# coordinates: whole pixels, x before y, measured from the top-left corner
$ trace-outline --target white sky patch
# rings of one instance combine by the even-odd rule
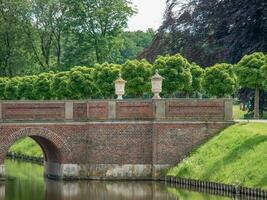
[[[134,31],[141,30],[145,31],[149,28],[154,28],[152,29],[157,30],[162,23],[163,19],[163,17],[166,5],[166,0],[131,0],[134,6],[138,9],[138,13],[129,20],[127,30]]]

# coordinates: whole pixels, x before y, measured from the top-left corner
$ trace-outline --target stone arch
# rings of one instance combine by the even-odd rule
[[[71,150],[68,145],[67,141],[54,132],[46,128],[42,127],[27,127],[16,131],[9,135],[5,138],[1,147],[0,160],[0,164],[3,163],[6,156],[6,154],[11,146],[19,139],[25,137],[30,137],[37,142],[42,149],[44,154],[45,160],[47,162],[57,163],[59,164],[63,163],[67,163],[72,160],[71,155]]]

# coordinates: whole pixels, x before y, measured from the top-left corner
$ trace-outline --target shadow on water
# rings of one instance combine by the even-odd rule
[[[199,200],[203,199],[218,200],[226,200],[230,198],[221,197],[189,191],[173,188],[166,185],[162,182],[142,182],[98,181],[77,181],[67,182],[55,181],[44,179],[42,175],[43,171],[43,167],[39,165],[15,161],[7,160],[6,163],[7,175],[13,177],[8,179],[5,183],[0,184],[0,199],[3,200],[88,200],[141,200],[177,200],[175,199],[184,200]]]

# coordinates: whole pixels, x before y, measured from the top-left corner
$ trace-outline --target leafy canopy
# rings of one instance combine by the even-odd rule
[[[265,55],[265,64],[261,67],[261,71],[262,77],[265,77],[263,81],[263,85],[265,88],[266,90],[267,88],[267,55]]]
[[[190,87],[188,87],[188,92],[191,93],[197,92],[201,92],[202,88],[202,85],[201,84],[204,72],[204,71],[200,66],[195,63],[192,63],[190,69],[192,77],[192,83]]]
[[[259,89],[263,89],[263,83],[264,79],[266,79],[261,72],[262,69],[266,62],[266,55],[263,55],[265,54],[261,52],[257,52],[249,55],[246,55],[239,61],[235,67],[235,69],[238,79],[238,83],[243,87],[247,87],[253,89],[257,88]]]
[[[151,83],[150,78],[151,78],[152,66],[150,63],[145,60],[137,61],[139,60],[134,60],[130,61],[131,60],[125,62],[122,67],[122,75],[123,79],[127,81],[125,91],[126,89],[126,95],[128,95],[132,97],[140,97],[144,94],[150,92],[150,87]]]
[[[229,64],[221,63],[223,64],[217,64],[211,67],[207,68],[206,69],[203,78],[203,83],[202,81],[203,88],[206,93],[211,96],[222,97],[226,97],[224,96],[230,95],[235,91],[236,87],[236,77],[234,73],[233,66]]]
[[[97,95],[99,93],[97,89],[93,80],[94,69],[93,68],[85,67],[74,67],[76,68],[72,68],[69,75],[69,89],[71,92],[73,100],[74,99],[84,99],[93,97],[93,95]]]
[[[66,99],[71,97],[71,91],[69,89],[69,72],[60,72],[56,74],[55,75],[51,83],[51,89],[53,93],[53,97],[54,96],[58,99]]]
[[[101,95],[101,97],[108,98],[113,98],[115,94],[115,89],[114,82],[116,78],[117,78],[119,74],[121,69],[121,65],[105,63],[101,65],[100,64],[95,67],[95,74],[94,79],[97,87],[100,91]]]
[[[168,94],[172,94],[179,91],[188,91],[190,88],[192,83],[191,66],[189,62],[183,57],[179,54],[177,54],[173,56],[159,56],[156,60],[154,64],[154,72],[157,68],[159,70],[159,74],[165,78],[163,82],[163,92],[165,95]]]

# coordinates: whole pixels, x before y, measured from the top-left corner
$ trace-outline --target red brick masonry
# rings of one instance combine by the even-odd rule
[[[177,164],[197,146],[205,141],[210,137],[232,123],[231,101],[226,99],[211,100],[183,99],[167,99],[165,100],[140,100],[118,101],[113,100],[95,101],[19,102],[0,102],[0,164],[4,162],[7,151],[15,141],[23,137],[30,136],[40,145],[44,152],[47,163],[55,163],[61,174],[67,173],[64,168],[57,165],[66,164],[76,170],[75,175],[81,178],[91,177],[122,176],[135,176],[140,177],[157,176],[161,168]],[[50,164],[48,171],[55,171],[54,166]],[[60,176],[59,172],[50,172]],[[125,172],[120,174],[120,170]]]

